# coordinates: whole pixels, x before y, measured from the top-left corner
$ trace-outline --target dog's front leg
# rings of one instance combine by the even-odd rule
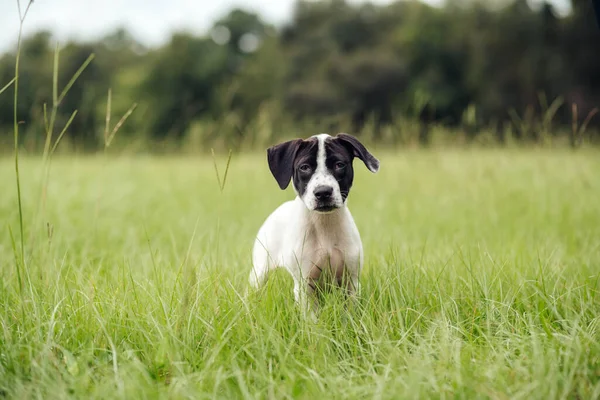
[[[352,299],[356,299],[360,292],[360,287],[361,289],[358,273],[352,273],[351,275],[350,273],[350,278],[347,287],[347,292],[350,298]]]
[[[301,309],[303,311],[304,315],[308,314],[314,319],[316,318],[316,314],[315,314],[318,309],[318,304],[316,296],[315,289],[314,285],[305,279],[295,279],[294,284],[294,297],[296,302]]]
[[[360,275],[362,267],[360,264],[360,259],[353,259],[351,258],[347,261],[345,270],[346,274],[346,280],[344,286],[348,295],[350,299],[356,299],[360,293],[361,288],[360,281]]]
[[[253,266],[253,267],[248,279],[250,287],[256,290],[265,284],[268,278],[269,272],[269,268],[268,264],[257,264]]]

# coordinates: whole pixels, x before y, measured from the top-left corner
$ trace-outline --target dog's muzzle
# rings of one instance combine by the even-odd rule
[[[339,207],[335,203],[333,196],[333,188],[330,186],[322,185],[317,187],[316,187],[313,193],[316,200],[316,204],[315,211],[322,212],[329,212]]]

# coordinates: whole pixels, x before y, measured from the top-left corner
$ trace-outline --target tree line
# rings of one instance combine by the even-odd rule
[[[533,8],[524,0],[516,0],[502,3],[451,2],[440,8],[416,1],[399,1],[386,6],[350,4],[343,0],[313,1],[299,0],[290,23],[278,29],[263,22],[258,15],[237,8],[219,20],[206,35],[198,36],[183,32],[173,34],[168,43],[159,48],[146,48],[122,28],[95,42],[72,41],[57,49],[50,32],[41,31],[22,40],[18,112],[23,147],[37,150],[42,146],[48,123],[48,110],[53,104],[53,79],[59,90],[72,82],[69,91],[57,106],[54,122],[63,127],[77,111],[64,135],[65,146],[88,151],[101,149],[107,136],[106,117],[109,112],[114,123],[136,103],[137,107],[120,127],[116,142],[134,149],[237,148],[264,145],[284,137],[334,131],[354,132],[374,142],[430,144],[436,141],[446,142],[486,140],[503,143],[509,140],[537,143],[564,137],[574,146],[584,138],[600,142],[600,118],[593,117],[600,102],[600,30],[595,20],[590,0],[572,0],[570,14],[560,17],[548,2]],[[0,95],[0,142],[5,150],[12,147],[13,98],[7,90]],[[0,57],[0,87],[13,78],[17,49]],[[92,53],[95,58],[80,71]],[[111,101],[107,109],[109,88]]]

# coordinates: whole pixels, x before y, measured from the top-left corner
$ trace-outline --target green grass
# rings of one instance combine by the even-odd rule
[[[317,323],[304,322],[292,299],[291,279],[282,271],[275,274],[264,289],[243,301],[254,235],[269,212],[293,193],[280,191],[269,173],[264,154],[233,157],[224,192],[220,194],[211,158],[60,158],[53,161],[47,193],[40,197],[40,161],[21,159],[25,256],[20,289],[9,225],[16,234],[19,218],[11,159],[0,160],[0,219],[3,223],[0,238],[0,398],[320,398],[326,393],[328,398],[490,398],[499,399],[600,398],[600,177],[600,157],[593,151],[449,151],[376,154],[383,160],[380,172],[374,176],[355,160],[356,177],[349,204],[362,235],[366,253],[362,295],[357,306],[346,309],[338,295],[328,296]],[[19,238],[14,234],[16,251],[19,257]]]

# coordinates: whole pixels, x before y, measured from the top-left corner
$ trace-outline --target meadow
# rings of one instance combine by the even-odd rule
[[[598,151],[511,149],[374,151],[382,162],[380,172],[373,175],[356,159],[356,178],[348,201],[365,246],[365,267],[361,279],[363,291],[356,304],[346,305],[338,292],[327,295],[316,322],[304,320],[293,302],[291,279],[282,271],[275,273],[261,292],[245,294],[254,235],[267,215],[282,202],[293,197],[292,189],[281,191],[269,173],[264,152],[234,155],[221,191],[211,156],[159,157],[57,157],[47,170],[38,158],[21,157],[24,257],[22,262],[13,159],[0,159],[0,222],[0,398],[147,398],[397,399],[446,398],[537,399],[600,398],[600,180]],[[223,182],[226,157],[215,160]]]

